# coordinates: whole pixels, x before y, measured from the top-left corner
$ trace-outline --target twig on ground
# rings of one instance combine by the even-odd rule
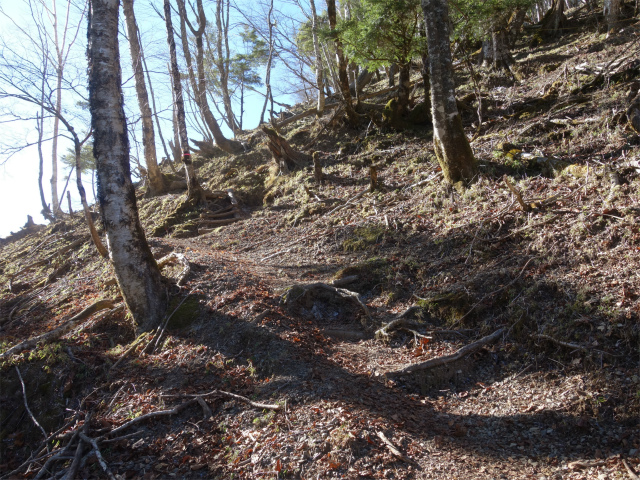
[[[21,373],[17,365],[15,365],[15,369],[19,378],[22,387],[23,399],[25,408],[30,417],[33,422],[38,428],[42,433],[46,441],[48,437],[45,431],[33,414],[28,404],[27,398],[26,389]]]
[[[347,200],[347,202],[336,207],[332,210],[322,216],[328,216],[339,210],[348,206],[368,192],[369,192],[369,188],[367,188],[351,198]]]
[[[171,409],[155,411],[143,415],[135,418],[129,421],[105,434],[105,436],[110,436],[120,432],[136,424],[147,420],[153,418],[157,417],[174,415],[185,409],[187,407],[196,403],[198,401],[194,398],[175,407]]]
[[[241,401],[250,405],[256,408],[263,409],[278,411],[282,409],[282,405],[272,404],[267,404],[253,401],[246,397],[233,393],[220,390],[215,390],[202,394],[171,395],[163,395],[163,397],[172,398],[178,398],[188,397],[192,398],[197,401],[197,398],[203,398],[209,396],[217,395],[224,396],[237,400]]]
[[[551,336],[544,334],[537,334],[536,337],[545,339],[564,347],[569,348],[576,350],[589,351],[593,351],[615,357],[619,356],[608,352],[601,350],[573,343],[565,342],[557,339]]]
[[[150,351],[151,353],[155,351],[158,347],[160,341],[163,336],[168,325],[169,321],[178,310],[183,304],[191,295],[195,290],[195,286],[181,301],[178,305],[173,311],[165,320],[163,324],[159,330],[157,337],[155,338],[155,342],[152,340],[149,345],[154,344]],[[145,352],[147,349],[145,347]]]
[[[34,348],[38,343],[42,342],[46,343],[59,338],[79,324],[97,312],[104,309],[116,307],[114,300],[101,300],[86,308],[75,316],[70,319],[64,324],[57,328],[51,331],[36,337],[32,338],[12,347],[0,355],[0,361],[5,359],[14,354],[25,350]]]
[[[81,458],[82,458],[84,449],[82,441],[79,441],[76,450],[74,457],[68,471],[63,480],[73,480],[76,478],[76,474],[80,465]],[[80,430],[75,432],[74,437],[84,434],[88,433],[91,417],[90,412],[85,418],[84,424]]]
[[[633,470],[625,459],[622,459],[622,462],[626,469],[628,474],[631,479],[632,480],[640,480],[640,478]]]
[[[386,373],[386,376],[391,376],[402,375],[424,370],[447,364],[458,360],[470,354],[475,352],[485,345],[491,343],[499,338],[505,330],[501,328],[492,334],[484,337],[477,341],[462,348],[450,355],[446,355],[430,359],[424,362],[416,364],[412,364],[401,369],[389,372]]]
[[[94,453],[101,467],[110,480],[116,480],[116,478],[111,471],[103,457],[101,453],[97,443],[95,439],[88,436],[80,431],[80,436],[82,440],[88,443],[92,446]]]
[[[400,452],[396,446],[386,437],[382,431],[377,431],[376,433],[377,435],[393,455],[407,463],[411,464],[415,466],[418,466],[417,462],[416,462]]]

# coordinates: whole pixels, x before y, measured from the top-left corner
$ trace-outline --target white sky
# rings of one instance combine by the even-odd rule
[[[27,220],[27,215],[31,215],[36,223],[46,222],[40,213],[42,208],[38,186],[38,152],[34,145],[14,155],[8,161],[6,155],[0,153],[0,238],[19,230]],[[158,0],[144,1],[138,0],[135,5],[137,19],[141,33],[146,59],[151,72],[158,110],[163,121],[163,134],[167,142],[172,136],[170,120],[170,86],[167,71],[168,50],[163,22],[149,5],[153,1],[162,12],[162,2]],[[130,121],[139,115],[132,76],[128,44],[122,33],[125,29],[123,16],[121,11],[121,42],[120,51],[124,85],[125,111]],[[37,140],[35,121],[0,123],[0,127],[3,131],[3,143],[23,144]],[[27,0],[14,0],[0,3],[0,9],[23,29],[33,23],[29,14]],[[251,129],[257,125],[264,98],[256,94],[246,94],[245,99],[245,113],[243,127]],[[17,28],[0,13],[0,32],[7,43],[18,42],[17,46],[28,45]],[[86,46],[86,20],[83,20],[72,62],[79,71],[87,71],[84,53]],[[43,186],[47,203],[51,203],[50,185],[51,169],[51,142],[43,144],[44,167]],[[79,209],[80,204],[73,172],[68,188],[71,193],[74,212]],[[68,172],[58,161],[58,195],[62,193]],[[90,180],[91,172],[83,172],[83,180],[89,203],[94,202]],[[0,100],[0,107],[16,112],[23,111],[24,106],[18,103]],[[84,113],[84,121],[74,118],[74,127],[79,133],[87,130],[89,125],[88,115]],[[60,137],[58,148],[58,157],[65,154],[72,143]],[[76,98],[63,95],[63,106],[73,111]],[[65,11],[67,0],[47,0],[47,4],[57,1],[58,15]],[[142,151],[136,151],[135,141],[130,137],[132,155],[142,159]],[[212,2],[205,2],[209,21],[213,21]],[[156,131],[158,159],[165,155]],[[278,71],[272,72],[272,84],[278,83],[278,77],[287,73]],[[285,95],[276,99],[290,104],[294,101]],[[26,112],[31,115],[35,114],[37,107],[28,106]],[[68,209],[66,194],[61,204],[65,213]],[[200,138],[193,129],[189,133],[190,138]],[[179,28],[174,17],[174,30]],[[264,68],[260,68],[261,75],[264,79]],[[64,127],[60,125],[61,133],[65,133]],[[228,129],[222,128],[228,136]],[[253,8],[255,3],[248,1]]]

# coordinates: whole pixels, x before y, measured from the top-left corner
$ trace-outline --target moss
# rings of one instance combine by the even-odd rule
[[[387,103],[383,109],[382,114],[383,120],[386,125],[392,128],[397,129],[402,129],[402,123],[398,109],[398,101],[394,98]]]
[[[470,295],[461,289],[457,289],[453,291],[437,294],[419,301],[418,305],[427,311],[431,315],[444,321],[449,324],[453,324],[457,322],[468,313],[472,305]],[[470,315],[464,318],[469,319]]]
[[[199,315],[200,309],[199,300],[195,297],[189,297],[176,310],[171,317],[168,323],[168,327],[171,329],[180,329],[188,327],[196,320]],[[182,300],[181,298],[175,296],[170,303],[168,310],[169,312],[173,312]]]
[[[350,251],[354,252],[367,250],[371,246],[377,244],[384,235],[386,230],[382,227],[378,226],[368,226],[364,227],[360,227],[355,229],[349,238],[342,242],[342,247],[346,253]]]

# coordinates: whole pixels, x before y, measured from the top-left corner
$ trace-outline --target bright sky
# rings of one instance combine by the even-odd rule
[[[7,153],[0,153],[0,238],[18,230],[27,222],[27,215],[31,215],[36,223],[46,223],[40,212],[42,208],[38,186],[38,154],[36,146],[24,149],[7,160]],[[163,22],[155,12],[150,3],[139,0],[134,4],[146,58],[150,70],[165,141],[172,137],[170,104],[171,94],[167,70],[168,50]],[[7,113],[34,116],[38,108],[32,105],[26,106],[16,100],[0,100],[0,121],[3,131],[2,144],[23,145],[37,141],[35,120],[7,122]],[[34,23],[30,17],[27,0],[0,3],[0,30],[4,42],[15,48],[25,48],[25,56],[30,55],[29,44],[20,30]],[[125,109],[130,122],[139,116],[132,75],[128,44],[122,32],[126,32],[121,12],[121,42],[120,51],[124,85]],[[86,73],[86,18],[82,23],[76,44],[69,61],[69,70]],[[74,128],[79,132],[86,132],[89,125],[88,115],[74,106],[79,97],[63,94],[63,107],[73,119]],[[244,128],[256,128],[264,98],[250,93],[245,95]],[[43,186],[47,203],[51,203],[50,183],[51,171],[51,141],[43,144],[44,167]],[[71,193],[73,209],[77,211],[81,207],[73,173],[68,188]],[[68,170],[58,162],[58,194],[62,195]],[[90,172],[83,172],[83,180],[89,203],[93,203]],[[58,148],[58,157],[65,154],[72,144],[68,139],[60,138]],[[68,0],[47,0],[47,6],[57,1],[58,17],[63,16]],[[142,159],[142,151],[136,151],[135,142],[130,138],[132,148],[131,155]],[[277,70],[272,73],[272,84],[277,83],[279,77],[287,73]],[[81,94],[87,96],[85,81],[80,75]],[[157,151],[159,157],[165,156],[160,141],[157,137]],[[290,104],[295,102],[288,96],[281,96],[276,99]],[[213,21],[211,2],[205,2],[205,9],[209,3],[208,20]],[[161,12],[163,3],[159,0],[152,0]],[[64,211],[68,211],[66,195],[61,204]],[[200,138],[192,128],[189,133],[190,138]],[[77,23],[77,9],[70,23]],[[45,127],[50,133],[52,121]],[[260,68],[260,74],[264,79],[264,68]],[[174,15],[174,28],[179,28]],[[230,131],[223,126],[223,130],[228,136]],[[83,0],[71,0],[81,5]],[[66,133],[61,124],[60,133]],[[3,52],[0,46],[0,58]]]

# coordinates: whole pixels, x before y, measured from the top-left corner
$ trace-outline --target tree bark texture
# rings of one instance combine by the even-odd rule
[[[186,178],[189,201],[195,201],[199,202],[205,200],[205,195],[197,180],[191,157],[186,124],[186,119],[184,107],[183,93],[178,65],[171,14],[170,0],[164,0],[164,11],[170,55],[170,66],[174,97],[174,102],[177,120],[179,137],[182,150],[182,160],[185,166]]]
[[[94,140],[94,150],[98,179],[98,197],[108,241],[110,256],[123,297],[136,323],[145,331],[155,327],[163,320],[168,302],[167,295],[159,270],[148,245],[139,219],[134,188],[131,180],[129,158],[129,143],[123,106],[118,41],[118,0],[92,0],[92,11],[90,16],[88,53],[89,61],[89,94]]]
[[[218,71],[223,103],[229,127],[235,134],[239,130],[235,118],[232,107],[231,98],[228,87],[229,72],[230,64],[230,53],[228,37],[229,17],[229,2],[225,5],[224,0],[216,0],[216,22],[217,36],[216,41],[217,53],[216,64]],[[202,18],[200,22],[204,23]]]
[[[188,20],[186,9],[183,0],[178,0],[180,16],[181,35],[183,50],[187,66],[188,74],[196,103],[217,145],[224,151],[231,154],[236,154],[243,153],[244,149],[241,143],[233,140],[227,139],[222,132],[210,109],[208,102],[204,62],[204,52],[203,39],[206,23],[206,18],[202,2],[202,0],[197,0],[198,20],[198,25],[196,29]],[[197,77],[193,67],[193,63],[188,43],[188,37],[186,28],[187,23],[195,41],[196,47],[196,63]]]
[[[434,134],[434,149],[446,180],[454,184],[461,182],[469,182],[476,174],[476,164],[474,156],[462,126],[461,118],[457,109],[450,46],[449,17],[447,0],[422,0],[422,4],[427,35],[432,111]]]
[[[619,25],[621,14],[621,0],[604,0],[604,5],[603,10],[604,14],[607,24],[607,28],[609,32],[614,31]]]
[[[349,123],[354,126],[358,124],[358,117],[353,106],[349,85],[349,80],[347,70],[347,61],[344,55],[341,42],[339,38],[335,33],[337,23],[336,14],[336,4],[335,0],[327,0],[327,11],[330,28],[335,37],[336,56],[338,65],[338,81],[340,90],[344,101],[345,109]]]
[[[132,68],[134,73],[138,103],[141,113],[143,146],[146,166],[148,174],[149,186],[152,195],[158,195],[164,193],[165,188],[163,175],[158,167],[152,114],[144,76],[141,49],[139,42],[139,34],[134,12],[134,0],[122,0],[129,40],[132,63]]]
[[[311,13],[312,19],[312,37],[314,49],[314,53],[316,62],[316,85],[318,90],[317,105],[317,113],[319,116],[323,114],[325,101],[323,86],[324,84],[323,74],[324,66],[323,68],[322,56],[320,50],[317,29],[318,31],[318,21],[316,8],[314,0],[310,0]]]

